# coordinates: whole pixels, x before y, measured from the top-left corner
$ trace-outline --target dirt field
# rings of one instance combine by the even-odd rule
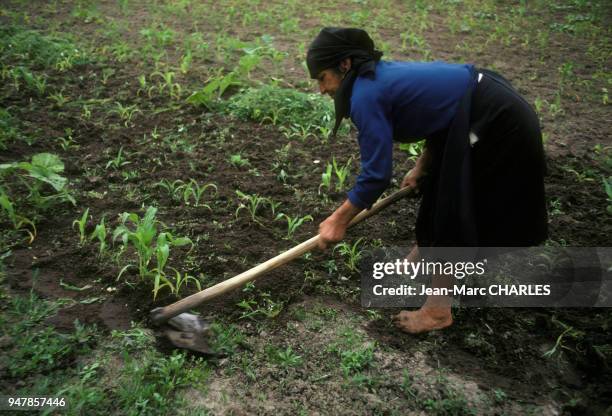
[[[318,224],[342,202],[360,167],[355,128],[346,127],[336,139],[328,138],[333,109],[308,78],[303,62],[308,43],[324,25],[367,28],[388,59],[468,62],[503,73],[535,108],[542,123],[549,172],[546,181],[550,226],[549,246],[610,247],[612,232],[612,117],[607,96],[612,88],[610,20],[612,9],[607,1],[503,2],[490,0],[306,2],[172,1],[75,1],[28,2],[7,0],[0,3],[0,164],[33,161],[32,156],[49,152],[62,160],[41,173],[23,164],[0,170],[0,395],[65,397],[69,405],[50,414],[188,414],[217,415],[284,414],[591,415],[612,413],[612,314],[609,309],[455,309],[453,327],[417,337],[401,333],[391,323],[392,309],[366,310],[360,305],[360,273],[352,267],[353,253],[381,246],[406,246],[412,243],[418,200],[404,200],[352,230],[343,248],[309,254],[246,287],[198,308],[213,324],[215,355],[201,357],[177,351],[161,340],[149,319],[149,311],[253,267],[315,234]],[[394,190],[414,162],[413,148],[394,148]],[[135,236],[149,206],[158,208],[150,225],[151,243],[139,248]],[[329,187],[321,179],[332,159],[349,170],[344,185],[335,175]],[[292,230],[288,220],[304,221]],[[161,263],[165,243],[170,255]]]

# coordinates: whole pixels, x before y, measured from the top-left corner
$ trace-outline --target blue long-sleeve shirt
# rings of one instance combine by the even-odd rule
[[[455,115],[459,102],[467,90],[471,82],[470,65],[435,62],[427,63],[378,61],[374,77],[358,77],[353,85],[350,116],[358,131],[361,160],[361,171],[354,186],[348,193],[348,198],[352,204],[362,209],[369,208],[380,196],[388,186],[392,177],[392,156],[393,140],[408,141],[423,138],[448,127]]]

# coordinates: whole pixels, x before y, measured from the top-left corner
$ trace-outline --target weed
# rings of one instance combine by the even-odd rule
[[[147,330],[137,327],[133,327],[132,329],[123,331],[115,330],[111,330],[111,338],[113,341],[113,347],[121,351],[129,351],[142,350],[151,346],[155,341],[154,336]]]
[[[55,36],[45,36],[34,30],[27,30],[18,26],[3,25],[0,31],[0,44],[11,46],[6,48],[0,48],[1,61],[6,62],[13,60],[24,61],[31,65],[46,68],[53,68],[63,71],[71,68],[75,65],[80,65],[88,62],[89,58],[70,41],[68,39]]]
[[[407,369],[404,369],[402,375],[402,379],[401,388],[403,392],[414,399],[417,399],[417,392],[413,386],[414,382],[413,377],[410,376]]]
[[[236,305],[243,310],[241,314],[241,319],[247,318],[252,319],[256,319],[257,316],[263,316],[269,319],[277,317],[283,309],[284,303],[275,301],[272,299],[270,294],[266,292],[260,292],[257,300],[253,295],[243,300]]]
[[[564,339],[569,338],[576,340],[584,337],[584,332],[581,331],[556,319],[553,316],[552,321],[555,325],[556,324],[562,328],[563,332],[558,336],[554,345],[551,349],[543,353],[542,356],[548,358],[552,358],[556,353],[560,353],[563,349],[571,351],[571,348],[563,344]]]
[[[230,156],[230,162],[233,166],[238,168],[241,167],[249,166],[250,164],[251,163],[247,159],[242,157],[242,155],[238,153],[239,154],[234,154]]]
[[[345,264],[350,271],[355,272],[359,272],[358,265],[362,255],[362,250],[360,250],[359,245],[363,242],[364,238],[360,238],[351,245],[350,243],[344,242],[338,244],[334,247],[333,251],[338,250],[345,259]]]
[[[364,347],[359,349],[342,351],[339,352],[341,360],[340,366],[346,378],[350,375],[361,371],[370,366],[375,356],[373,355],[375,346],[374,344],[369,344]]]
[[[211,332],[213,336],[211,340],[211,347],[215,352],[225,354],[231,354],[235,353],[239,345],[243,343],[246,337],[241,332],[237,326],[233,325],[226,325],[219,323],[213,323],[211,326]]]
[[[301,365],[303,361],[301,356],[297,354],[292,350],[291,346],[288,346],[285,350],[281,350],[277,351],[274,357],[281,366],[285,368],[292,367],[296,367]]]
[[[266,85],[256,88],[249,88],[231,97],[225,107],[225,111],[243,119],[248,119],[260,122],[270,122],[275,125],[284,126],[289,135],[296,134],[301,136],[322,133],[321,126],[330,126],[333,120],[333,106],[329,101],[316,94],[308,94],[289,89],[281,88],[275,85]],[[325,129],[326,135],[322,138],[326,141],[331,129]],[[341,133],[346,134],[349,128],[342,128]]]
[[[116,390],[117,402],[122,414],[171,414],[176,407],[175,394],[179,388],[199,386],[208,378],[209,370],[205,363],[200,359],[189,361],[185,353],[174,351],[170,357],[151,352],[146,352],[133,357],[126,353],[123,354],[124,367],[119,377]]]
[[[13,377],[23,377],[33,373],[52,371],[60,366],[73,355],[80,351],[87,350],[89,344],[94,340],[95,327],[89,328],[81,324],[76,319],[75,323],[75,332],[71,334],[60,334],[51,327],[47,326],[40,330],[30,329],[24,332],[12,334],[17,345],[16,352],[12,354],[8,369],[9,374]]]

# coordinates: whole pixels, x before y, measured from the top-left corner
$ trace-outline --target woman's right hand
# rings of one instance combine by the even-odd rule
[[[425,174],[422,170],[415,167],[408,172],[403,179],[400,188],[410,187],[418,191],[419,185],[419,179]]]

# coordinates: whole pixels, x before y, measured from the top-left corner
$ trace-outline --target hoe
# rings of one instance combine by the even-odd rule
[[[215,354],[208,345],[207,338],[209,330],[209,325],[202,317],[186,312],[205,302],[238,288],[264,274],[299,257],[318,246],[319,234],[282,253],[242,273],[167,306],[162,308],[155,308],[150,314],[153,323],[157,325],[163,325],[164,333],[173,345],[177,347],[190,350],[204,354]],[[380,200],[368,210],[364,210],[354,217],[349,226],[350,227],[372,216],[402,198],[414,193],[412,188],[404,188]]]

